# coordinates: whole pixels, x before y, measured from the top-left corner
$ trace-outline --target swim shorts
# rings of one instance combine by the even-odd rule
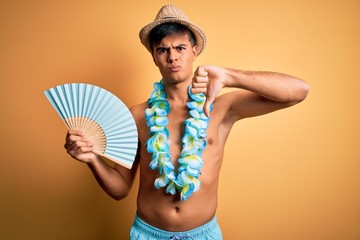
[[[148,224],[142,220],[136,215],[136,216],[130,231],[130,240],[223,240],[221,230],[219,226],[215,217],[209,222],[197,228],[188,231],[180,232],[172,232],[163,230],[152,226]]]

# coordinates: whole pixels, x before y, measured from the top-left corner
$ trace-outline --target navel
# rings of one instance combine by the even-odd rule
[[[176,213],[178,213],[180,210],[180,208],[176,206],[177,207],[174,207]]]

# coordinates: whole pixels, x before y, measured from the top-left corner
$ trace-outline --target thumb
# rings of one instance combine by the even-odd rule
[[[214,98],[207,97],[207,98],[204,104],[204,114],[208,117],[210,117],[211,106],[214,101]]]
[[[197,75],[200,76],[204,77],[207,76],[207,73],[204,65],[202,65],[198,67],[197,71]]]

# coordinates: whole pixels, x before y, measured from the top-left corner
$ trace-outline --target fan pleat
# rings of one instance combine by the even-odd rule
[[[122,134],[120,135],[114,134],[111,132],[108,133],[107,136],[108,141],[116,139],[122,139],[127,138],[125,139],[137,138],[137,135],[132,132],[125,131],[120,133]]]
[[[55,105],[57,110],[60,114],[63,119],[67,118],[67,116],[63,106],[60,100],[59,99],[56,87],[55,89],[51,89],[50,94],[52,101]]]
[[[124,119],[129,118],[126,113],[126,109],[125,109],[121,106],[117,105],[117,106],[114,105],[110,110],[108,116],[109,114],[109,118],[102,119],[101,122],[109,128],[111,128],[115,125],[117,125],[121,123]]]
[[[122,123],[120,123],[116,125],[108,128],[109,127],[104,127],[104,131],[109,133],[111,135],[112,132],[117,132],[126,133],[128,131],[132,131],[133,127],[131,123],[126,123],[128,124]]]
[[[129,162],[133,161],[133,151],[127,151],[129,152],[121,151],[117,151],[109,149],[106,149],[106,151],[104,153],[105,156],[111,156],[113,158],[118,158],[122,160],[123,161],[125,160]],[[134,149],[130,149],[128,150],[132,150]]]
[[[136,124],[129,110],[121,100],[111,93],[104,89],[93,85],[81,83],[71,83],[57,86],[47,90],[44,93],[51,104],[63,120],[69,129],[77,129],[82,131],[94,142],[96,149],[93,151],[115,162],[128,168],[131,168],[133,162],[137,151],[138,139]]]

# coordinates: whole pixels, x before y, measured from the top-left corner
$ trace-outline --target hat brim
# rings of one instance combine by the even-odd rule
[[[194,35],[196,39],[196,45],[198,49],[198,51],[197,55],[199,55],[204,49],[206,45],[206,37],[205,32],[195,25],[187,21],[181,20],[177,18],[167,18],[163,19],[158,19],[150,23],[145,26],[140,30],[139,35],[141,42],[151,54],[151,49],[149,41],[149,35],[153,28],[154,28],[164,23],[178,23],[185,26],[189,28],[189,29]]]

